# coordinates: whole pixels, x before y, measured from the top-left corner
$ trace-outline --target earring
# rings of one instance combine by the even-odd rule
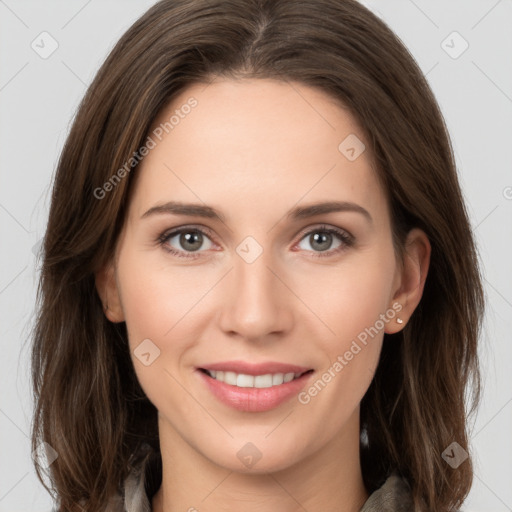
[[[108,305],[107,303],[104,307],[104,308],[105,313],[108,309]]]
[[[401,318],[397,317],[396,321],[398,324],[402,324],[403,322],[403,320]]]

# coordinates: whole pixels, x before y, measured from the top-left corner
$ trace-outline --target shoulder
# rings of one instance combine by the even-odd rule
[[[151,446],[144,442],[132,462],[132,468],[125,480],[122,491],[113,502],[109,512],[151,512],[151,497],[155,490],[155,475],[158,471],[159,460]]]
[[[413,507],[412,492],[408,482],[395,471],[388,477],[382,486],[373,492],[365,503],[360,512],[413,512]]]

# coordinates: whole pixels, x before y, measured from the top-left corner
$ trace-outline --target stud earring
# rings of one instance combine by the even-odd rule
[[[396,321],[398,324],[402,324],[403,322],[403,320],[401,318],[397,317]]]
[[[107,303],[104,307],[104,311],[107,311],[108,309],[108,305]]]

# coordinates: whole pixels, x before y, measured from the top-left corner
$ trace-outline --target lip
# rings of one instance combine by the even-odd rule
[[[221,371],[229,371],[241,374],[245,374],[254,376],[259,375],[282,373],[303,373],[311,369],[311,368],[277,362],[264,362],[256,364],[237,360],[232,361],[218,362],[199,367],[198,369]]]
[[[205,372],[198,368],[196,372],[209,391],[221,402],[226,405],[242,412],[264,412],[275,408],[297,395],[307,384],[314,372],[307,369],[303,371],[308,372],[289,382],[267,388],[244,388],[230,385],[212,378]],[[279,365],[290,370],[290,374],[295,369],[300,370],[293,373],[301,373],[301,367],[286,365]],[[246,373],[249,375],[258,375],[260,370],[256,371],[253,364],[251,370],[257,373]],[[274,370],[266,373],[287,373]],[[235,373],[242,373],[247,372],[247,367],[244,371],[239,370]],[[216,369],[214,368],[209,366],[208,369]],[[225,371],[236,371],[228,369]],[[265,368],[269,368],[268,364]]]

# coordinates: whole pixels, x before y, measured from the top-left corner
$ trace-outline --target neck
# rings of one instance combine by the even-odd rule
[[[174,431],[169,423],[159,415],[160,446],[162,455],[162,484],[152,501],[152,512],[175,512],[180,511],[199,512],[228,512],[242,509],[246,512],[269,512],[277,510],[284,512],[321,512],[331,511],[342,512],[358,512],[369,497],[362,478],[359,456],[359,416],[353,421],[349,421],[344,431],[320,450],[304,457],[294,465],[276,471],[262,472],[238,472],[219,466],[199,453]]]

